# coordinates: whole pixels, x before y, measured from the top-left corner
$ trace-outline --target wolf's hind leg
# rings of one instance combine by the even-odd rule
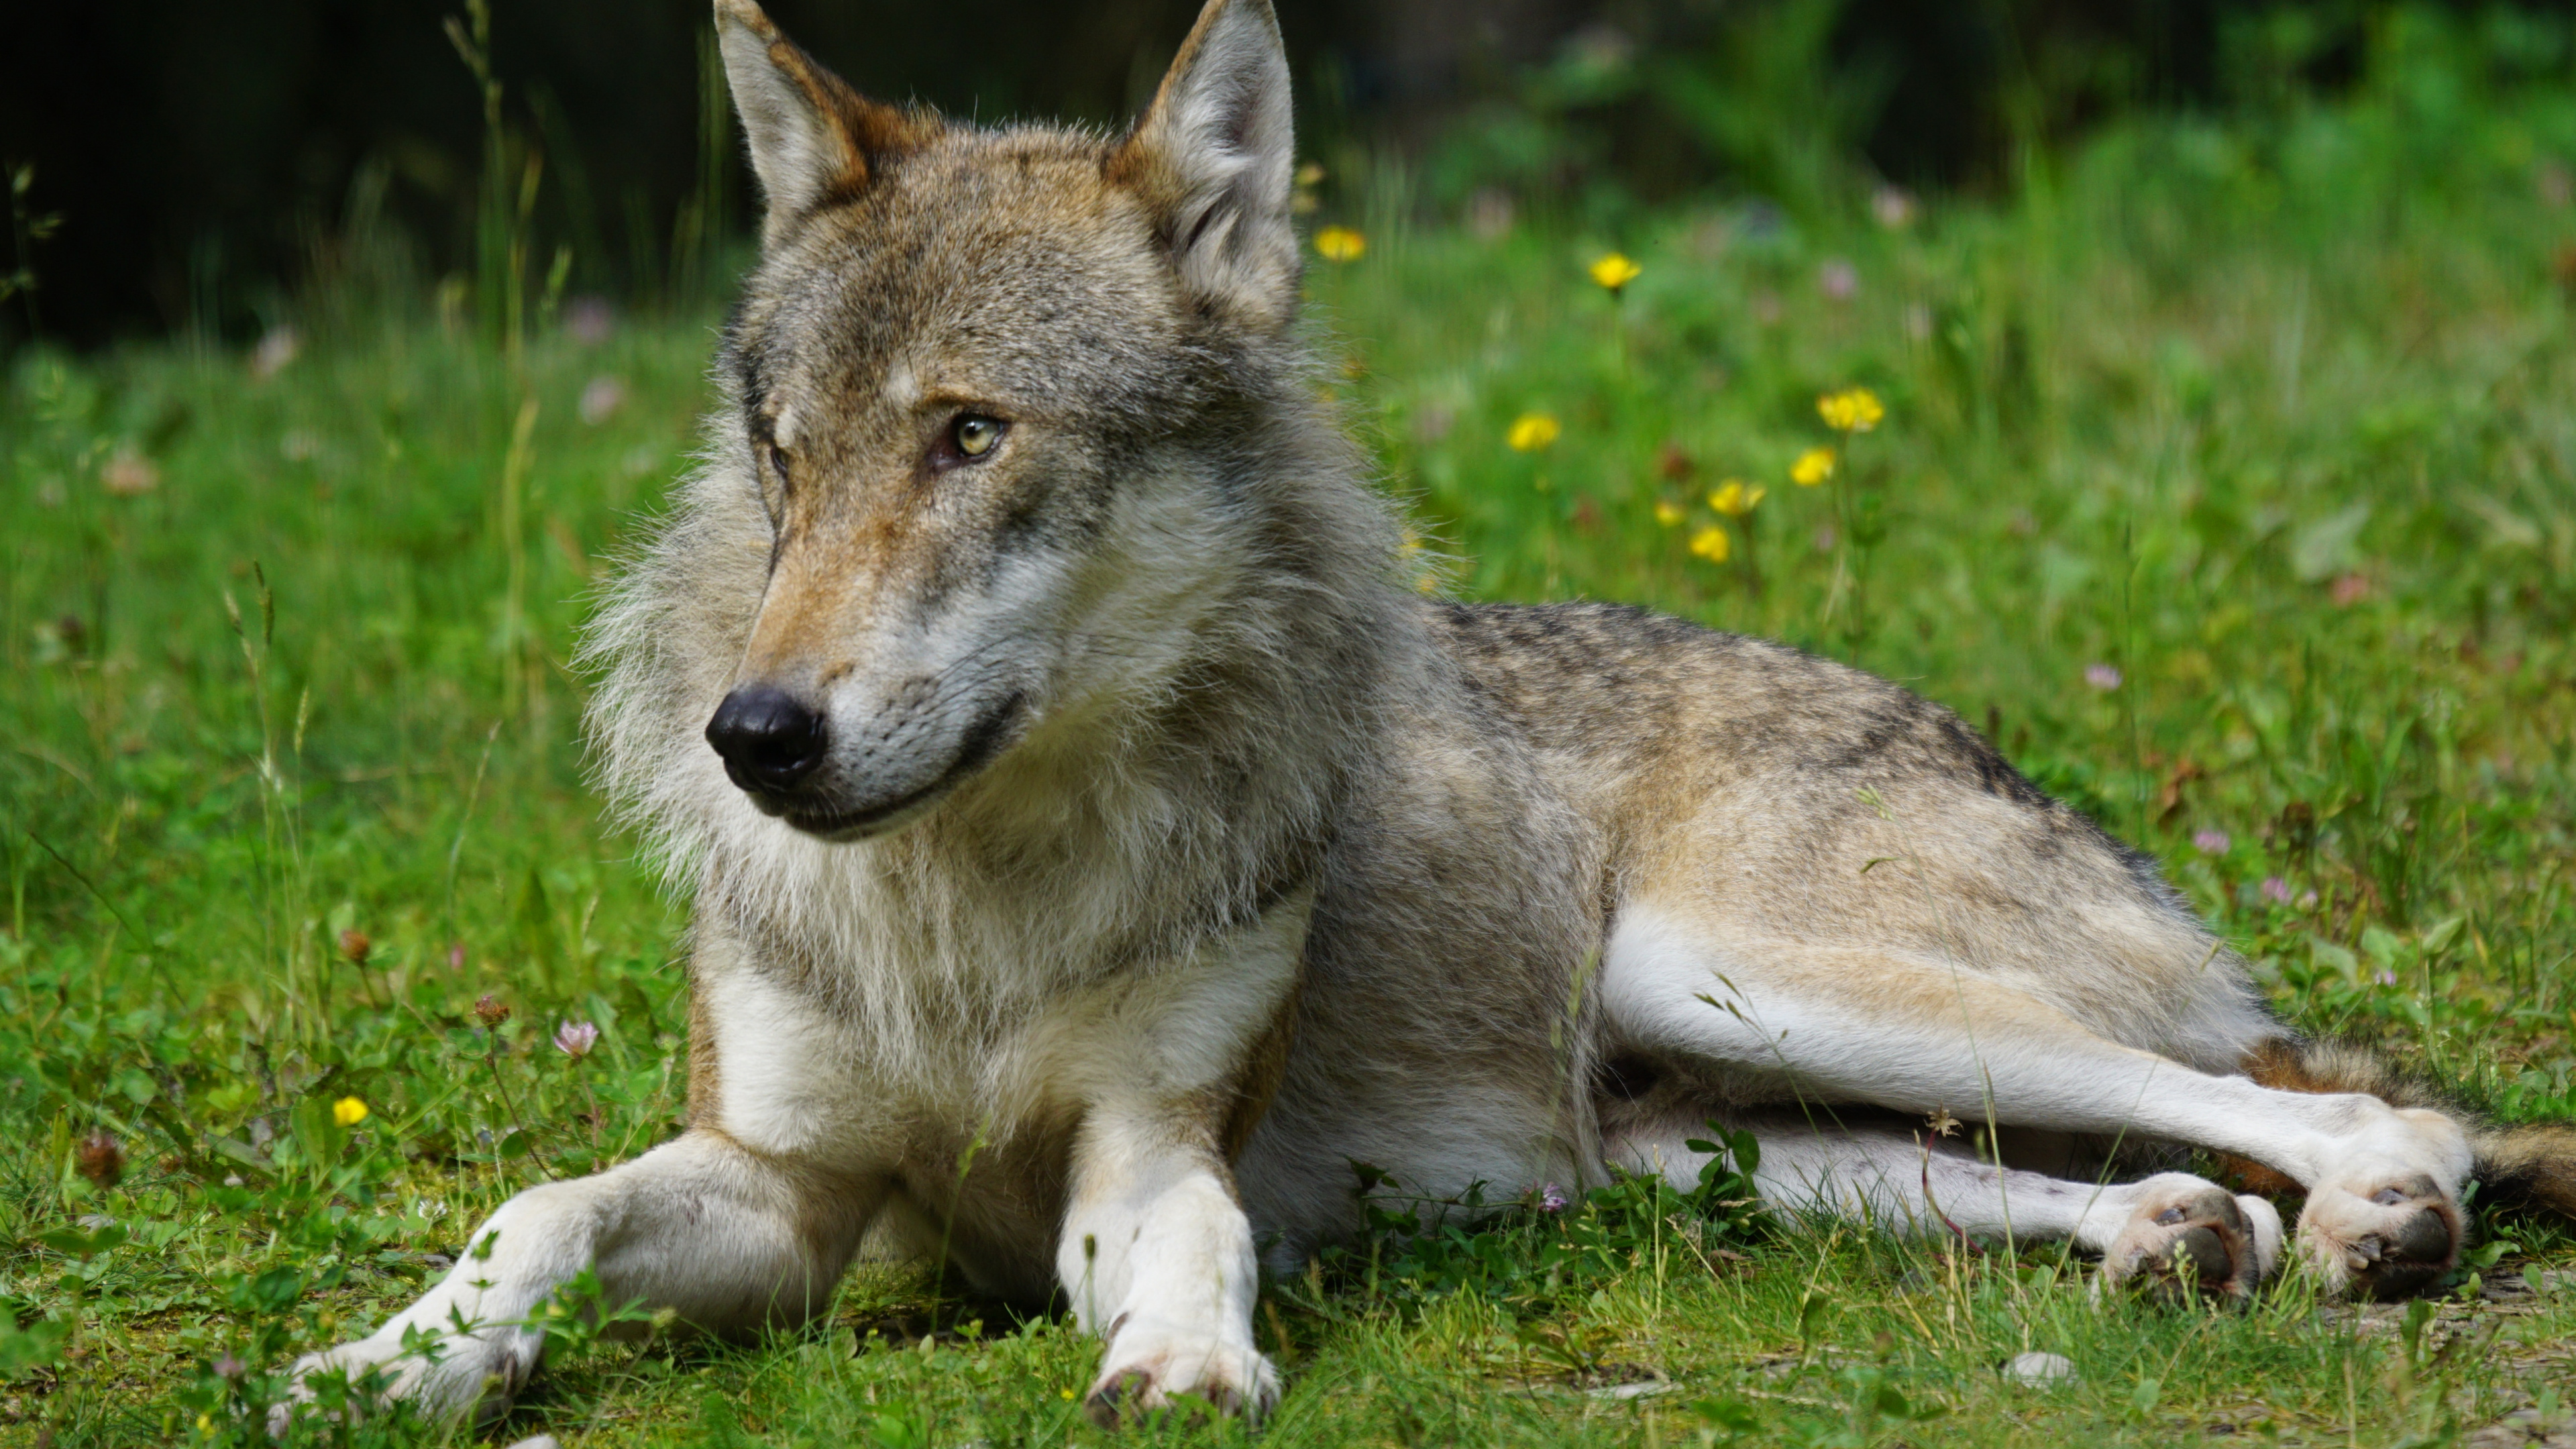
[[[354,1376],[382,1368],[392,1397],[412,1400],[433,1418],[496,1415],[534,1371],[544,1350],[544,1332],[529,1321],[559,1286],[587,1267],[594,1269],[609,1307],[640,1301],[649,1309],[670,1309],[692,1326],[719,1332],[803,1320],[824,1306],[883,1195],[884,1188],[819,1174],[755,1154],[719,1134],[695,1130],[632,1161],[593,1176],[536,1187],[516,1195],[475,1232],[457,1266],[422,1298],[368,1337],[299,1360],[291,1373],[300,1387],[312,1373]]]
[[[2104,1282],[2115,1286],[2134,1280],[2162,1297],[2200,1293],[2241,1300],[2272,1274],[2280,1260],[2284,1237],[2280,1215],[2262,1198],[2236,1195],[2189,1173],[2162,1173],[2132,1183],[2082,1183],[1981,1162],[1949,1145],[1877,1126],[1841,1127],[1820,1111],[1812,1124],[1785,1115],[1754,1124],[1759,1153],[1754,1183],[1765,1202],[1796,1216],[1864,1221],[1909,1238],[1960,1236],[1980,1241],[2066,1240],[2102,1257]],[[1685,1145],[1707,1129],[1674,1118],[1659,1126],[1632,1126],[1604,1145],[1610,1160],[1632,1171],[1659,1173],[1682,1187],[1694,1184],[1707,1158]]]
[[[2309,1191],[2297,1236],[2304,1256],[2332,1292],[2390,1298],[2427,1287],[2454,1264],[2465,1232],[2457,1194],[2473,1163],[2461,1125],[2432,1110],[2399,1108],[2368,1094],[2312,1094],[2268,1089],[2241,1075],[2215,1075],[2099,1035],[2041,996],[1925,954],[1774,939],[1732,939],[1645,908],[1631,908],[1605,954],[1600,997],[1615,1046],[1683,1058],[1720,1071],[1757,1074],[1811,1101],[1866,1104],[1917,1114],[1945,1108],[2008,1126],[2179,1143],[2247,1158],[2290,1177]]]

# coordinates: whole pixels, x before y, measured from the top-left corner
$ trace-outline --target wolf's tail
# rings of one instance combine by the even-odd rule
[[[2437,1109],[2459,1120],[2470,1141],[2481,1201],[2505,1201],[2544,1208],[2576,1219],[2576,1123],[2495,1124],[2465,1110],[2441,1092],[2369,1050],[2343,1043],[2284,1038],[2267,1041],[2248,1056],[2242,1070],[2260,1085],[2284,1090],[2321,1093],[2361,1093],[2379,1097],[2395,1106]]]

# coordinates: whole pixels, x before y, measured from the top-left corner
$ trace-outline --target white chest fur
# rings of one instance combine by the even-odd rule
[[[1182,952],[1033,993],[1008,961],[927,963],[901,970],[902,956],[790,972],[734,939],[702,942],[696,981],[715,1054],[716,1126],[745,1146],[772,1155],[823,1158],[846,1170],[899,1170],[907,1141],[1012,1135],[1019,1124],[1068,1118],[1102,1105],[1157,1107],[1232,1084],[1281,1011],[1296,978],[1312,903],[1311,890],[1280,901],[1248,927],[1204,939]]]

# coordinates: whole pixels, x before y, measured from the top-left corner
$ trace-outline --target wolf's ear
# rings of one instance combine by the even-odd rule
[[[1269,0],[1209,0],[1149,107],[1109,163],[1110,178],[1134,188],[1156,210],[1185,288],[1197,297],[1281,328],[1295,317],[1300,263],[1290,209],[1293,149],[1289,68]]]
[[[769,206],[763,240],[774,242],[787,224],[824,202],[855,195],[867,185],[873,167],[886,157],[919,144],[933,119],[867,100],[791,42],[752,0],[714,0],[715,21],[730,88],[748,139],[751,160]]]

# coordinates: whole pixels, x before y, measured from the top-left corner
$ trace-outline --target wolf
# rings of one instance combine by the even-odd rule
[[[1958,716],[1885,681],[1795,650],[1602,603],[1483,607],[1422,597],[1400,573],[1400,528],[1319,394],[1300,314],[1288,64],[1267,0],[1209,0],[1145,114],[1125,133],[966,124],[865,99],[791,43],[750,0],[716,0],[722,57],[766,203],[761,255],[724,337],[704,459],[595,622],[593,728],[608,786],[691,900],[687,1130],[629,1163],[513,1197],[447,1278],[372,1335],[301,1361],[299,1374],[361,1374],[443,1414],[500,1406],[539,1364],[547,1296],[586,1267],[607,1293],[719,1333],[809,1319],[870,1235],[946,1257],[982,1293],[1066,1308],[1103,1346],[1087,1405],[1113,1423],[1188,1396],[1251,1416],[1275,1405],[1281,1380],[1252,1333],[1258,1281],[1363,1228],[1353,1164],[1369,1164],[1424,1201],[1600,1182],[1618,1170],[1696,1182],[1709,1120],[1756,1136],[1758,1192],[1791,1219],[1867,1219],[1898,1232],[2066,1240],[2101,1257],[2100,1280],[2239,1300],[2291,1261],[2335,1294],[2399,1297],[2434,1286],[2460,1257],[2470,1179],[2576,1210],[2576,1132],[2488,1127],[2356,1053],[2302,1040],[2264,1010],[2242,961],[2189,912],[2152,863],[2030,784]],[[2305,1201],[2292,1232],[2266,1197],[2173,1169],[2117,1181],[2098,1167],[2104,1143],[2225,1157]],[[1922,1128],[1955,1114],[1990,1129],[1984,1151]]]

